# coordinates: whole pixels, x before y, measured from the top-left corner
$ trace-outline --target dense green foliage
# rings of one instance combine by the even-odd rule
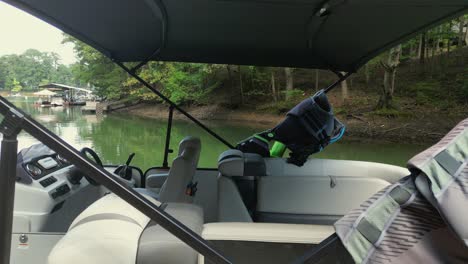
[[[203,64],[166,62],[151,62],[140,69],[139,75],[152,85],[159,89],[175,102],[180,103],[197,102],[219,84],[215,78],[216,70],[220,66]],[[154,94],[141,86],[135,79],[131,78],[119,68],[112,61],[84,43],[69,36],[65,36],[64,42],[69,42],[73,43],[79,60],[78,64],[73,65],[72,70],[78,80],[83,83],[89,83],[96,87],[96,91],[99,96],[111,99],[119,99],[128,95],[140,98],[146,100],[158,99]]]
[[[73,84],[73,77],[72,73],[68,67],[59,63],[59,56],[55,53],[42,52],[33,49],[29,49],[20,55],[7,55],[0,57],[0,88],[7,90],[11,90],[15,92],[22,90],[27,90],[29,91],[37,89],[38,85],[50,82],[56,82],[60,83]]]

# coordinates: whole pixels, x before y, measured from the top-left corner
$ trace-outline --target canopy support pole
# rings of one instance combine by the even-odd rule
[[[4,118],[0,125],[0,132],[4,135],[1,143],[0,176],[0,232],[1,236],[0,241],[0,263],[9,263],[10,259],[12,232],[14,203],[16,176],[17,150],[18,145],[17,136],[21,130],[21,124],[23,120],[23,114],[13,110],[5,113]]]
[[[218,140],[220,141],[228,147],[232,149],[235,147],[223,138],[207,127],[202,123],[191,115],[178,106],[168,98],[143,79],[137,74],[130,69],[126,67],[123,63],[118,61],[114,61],[115,63],[143,85],[157,95],[171,106],[173,107],[188,118],[207,132]]]
[[[342,82],[346,80],[351,74],[352,76],[352,72],[348,72],[345,74],[343,74],[339,72],[334,72],[339,78],[339,79],[330,85],[326,88],[324,90],[325,93],[328,93],[330,91]]]
[[[1,124],[0,131],[3,135],[0,163],[1,174],[0,179],[0,233],[2,237],[0,241],[0,260],[2,264],[8,264],[11,247],[11,241],[14,191],[16,178],[17,144],[16,136],[22,129],[68,160],[85,174],[91,177],[160,225],[166,230],[175,236],[214,263],[232,263],[216,250],[203,238],[130,187],[125,184],[103,168],[81,155],[80,152],[36,121],[21,111],[0,95],[0,113],[6,117]]]
[[[171,106],[169,106],[169,112],[167,128],[166,135],[166,139],[164,153],[163,168],[165,169],[169,168],[168,165],[168,157],[169,153],[172,153],[173,151],[174,150],[170,149],[170,141],[172,126],[173,116],[173,112],[174,108],[171,104]]]

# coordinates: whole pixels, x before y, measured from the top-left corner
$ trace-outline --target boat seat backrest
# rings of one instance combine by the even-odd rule
[[[262,176],[266,176],[266,167],[264,159],[260,155],[252,153],[244,153],[240,151],[235,149],[231,149],[226,151],[221,154],[218,160],[218,169],[221,175],[227,177],[243,177]]]
[[[193,137],[186,137],[180,142],[178,155],[173,162],[166,181],[161,188],[159,199],[162,202],[191,203],[193,200],[193,196],[186,194],[187,187],[192,181],[197,169],[201,148],[201,143],[199,138]]]
[[[49,255],[47,264],[83,264],[129,263],[142,264],[156,263],[179,264],[196,264],[198,256],[197,252],[154,222],[145,215],[114,194],[109,194],[94,203],[79,215],[74,221],[65,236],[58,242]],[[197,234],[201,235],[203,227],[203,211],[198,205],[178,203],[167,203],[163,210],[181,222]],[[145,197],[157,205],[161,204],[149,196]]]
[[[259,154],[244,153],[238,150],[231,149],[226,151],[221,154],[218,160],[218,170],[220,174],[218,181],[218,221],[223,222],[252,222],[252,213],[255,209],[257,196],[256,185],[256,181],[257,177],[266,176],[266,166],[263,158]]]

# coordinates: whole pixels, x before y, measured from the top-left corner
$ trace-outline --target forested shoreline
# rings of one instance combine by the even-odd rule
[[[468,116],[468,46],[468,16],[464,15],[433,28],[381,54],[367,63],[330,94],[330,99],[338,115],[350,122],[359,122],[369,127],[383,126],[388,130],[410,121],[415,122],[428,119],[455,120]],[[332,83],[338,78],[334,73],[322,70],[210,64],[171,62],[150,62],[137,72],[140,76],[176,103],[192,110],[203,109],[202,117],[222,118],[223,114],[216,116],[216,112],[227,113],[231,111],[252,112],[261,115],[282,116],[292,107],[300,101]],[[161,107],[161,100],[124,72],[110,60],[89,46],[65,34],[63,43],[73,43],[78,61],[71,65],[63,65],[56,54],[30,50],[20,55],[8,55],[0,57],[0,90],[15,92],[36,90],[38,85],[50,82],[54,82],[93,89],[98,96],[109,101],[126,100],[142,102],[141,107],[149,109],[153,106]],[[141,114],[149,111],[132,110],[136,114]],[[384,126],[389,123],[393,124],[390,129]],[[205,109],[218,109],[211,112]],[[450,121],[447,127],[456,121]],[[395,130],[403,133],[401,128]]]

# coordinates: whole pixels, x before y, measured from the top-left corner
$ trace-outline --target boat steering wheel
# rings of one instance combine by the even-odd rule
[[[90,148],[86,147],[85,147],[80,150],[80,152],[87,158],[89,158],[88,153],[93,158],[97,165],[98,165],[103,168],[103,164],[101,160],[96,152]],[[91,184],[97,186],[101,184],[97,182],[97,181],[90,177],[86,175],[83,176],[88,180],[88,182]]]

